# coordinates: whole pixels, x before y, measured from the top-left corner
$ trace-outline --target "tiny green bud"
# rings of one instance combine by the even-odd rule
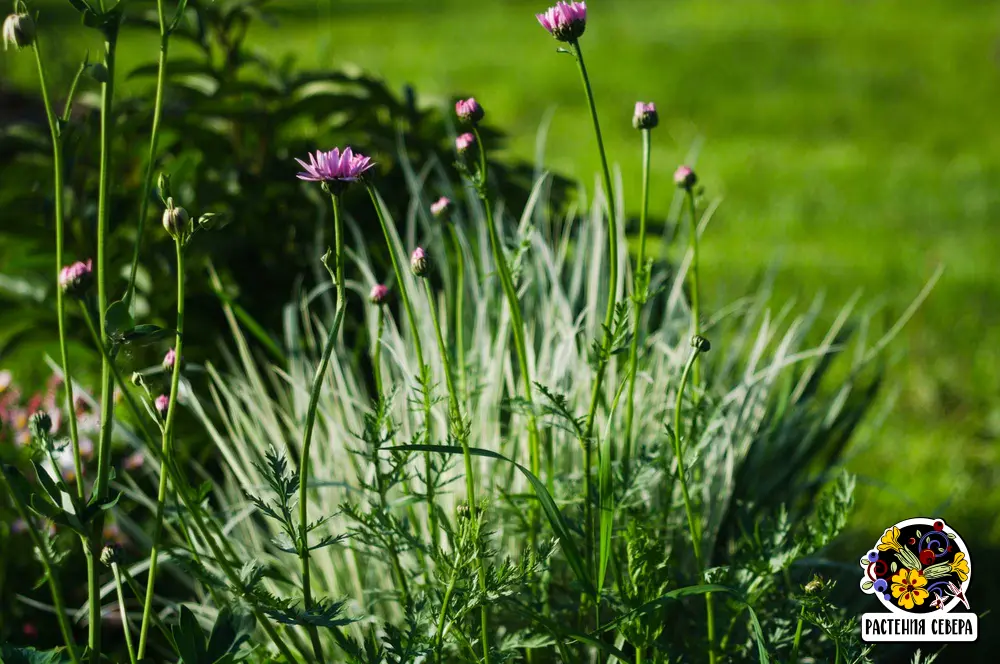
[[[707,353],[711,348],[711,343],[704,337],[700,335],[696,335],[691,339],[691,344],[698,352],[703,353]]]

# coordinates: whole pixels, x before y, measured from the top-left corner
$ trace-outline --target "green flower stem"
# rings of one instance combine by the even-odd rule
[[[791,653],[789,659],[790,664],[795,664],[798,660],[799,651],[801,638],[803,631],[805,616],[805,603],[801,607],[794,636]]]
[[[77,421],[74,415],[74,400],[72,380],[66,337],[65,310],[65,297],[62,289],[59,285],[59,276],[64,264],[64,245],[65,225],[63,205],[64,173],[62,142],[59,120],[56,116],[49,95],[45,69],[41,56],[39,43],[35,37],[34,50],[43,102],[52,140],[54,175],[54,206],[56,237],[56,302],[60,353],[66,396],[66,408],[76,476],[77,497],[82,501],[85,497],[82,462],[80,450]]]
[[[346,296],[343,265],[344,261],[342,224],[338,195],[331,194],[334,217],[335,245],[334,249],[335,271],[334,277],[337,295],[337,302],[334,322],[329,332],[319,365],[314,376],[305,422],[301,450],[299,496],[299,539],[298,546],[302,569],[303,605],[307,612],[312,606],[312,599],[308,534],[309,529],[308,510],[308,493],[310,454],[312,435],[316,419],[319,399],[330,358],[343,322],[346,308]],[[322,664],[325,660],[317,626],[313,625],[308,628],[315,658]]]
[[[528,407],[529,464],[531,472],[537,476],[541,475],[540,468],[540,439],[534,409],[532,378],[528,361],[524,322],[513,278],[503,250],[503,246],[494,220],[492,207],[488,194],[488,163],[485,146],[477,129],[473,128],[479,148],[479,180],[478,192],[484,206],[491,247],[502,287],[505,294],[512,319],[511,329],[524,388],[524,397]],[[538,522],[538,510],[532,503],[530,525],[530,540],[533,546],[537,536]]]
[[[98,347],[106,361],[111,362],[113,377],[123,392],[127,403],[140,424],[147,448],[167,469],[176,491],[186,509],[186,513],[194,519],[196,527],[212,551],[213,559],[217,562],[232,585],[245,598],[249,595],[239,576],[227,559],[227,555],[236,558],[234,550],[228,539],[214,520],[204,518],[202,507],[191,496],[191,489],[172,463],[168,463],[154,444],[152,435],[142,423],[142,415],[124,381],[105,348],[98,342]],[[259,623],[280,652],[291,662],[298,662],[272,625],[268,622],[266,616],[251,604],[251,609]],[[172,642],[170,631],[152,611],[151,619],[164,634],[168,641]],[[86,307],[81,301],[81,309],[96,341],[97,331]],[[140,588],[123,567],[126,579],[137,596],[144,595]],[[216,539],[223,544],[225,552],[220,549]],[[337,631],[334,635],[342,638]],[[198,553],[193,551],[194,556],[198,557]]]
[[[171,631],[162,621],[154,611],[152,615],[152,620],[154,624],[170,645],[176,651],[176,646]],[[125,567],[120,567],[119,571],[128,586],[136,597],[142,597],[144,592],[140,585],[134,579]]]
[[[108,306],[108,272],[106,250],[108,228],[112,119],[115,73],[115,58],[117,42],[117,25],[106,29],[104,64],[106,68],[106,79],[102,84],[100,124],[100,170],[98,194],[96,271],[97,277],[99,323],[102,341],[107,342],[105,316]],[[97,475],[93,491],[99,500],[105,499],[109,493],[114,404],[110,362],[106,358],[102,363],[100,400],[101,406],[100,429],[97,459]],[[101,657],[101,614],[98,573],[96,567],[96,560],[100,551],[105,514],[103,510],[95,517],[88,558],[89,642],[93,660],[99,661]]]
[[[593,93],[580,46],[578,41],[573,41],[571,44],[581,77],[588,103],[600,156],[607,209],[609,252],[609,290],[606,314],[604,323],[605,335],[609,334],[614,322],[618,268],[617,228],[613,188]],[[586,558],[589,565],[593,566],[594,532],[592,501],[592,492],[593,454],[591,448],[593,429],[603,379],[607,363],[602,360],[598,365],[591,396],[585,428],[585,440],[581,441],[585,454],[585,512]]]
[[[696,518],[692,510],[684,464],[681,430],[681,412],[683,396],[692,367],[695,363],[700,353],[698,349],[694,348],[689,359],[684,368],[678,389],[674,414],[674,451],[678,466],[678,478],[680,483],[686,516],[689,528],[699,581],[705,583],[705,567],[701,549],[701,527],[700,520]],[[707,622],[707,633],[710,664],[716,663],[714,617],[712,593],[706,593],[705,598]]]
[[[413,338],[414,345],[421,376],[426,372],[421,340],[411,301],[408,294],[406,284],[392,240],[387,221],[383,213],[381,205],[374,188],[369,185],[368,190],[382,229],[398,286]],[[437,551],[439,544],[439,532],[434,495],[434,482],[430,452],[424,452],[426,474],[425,479],[428,507],[428,524],[433,549]],[[429,439],[431,427],[431,396],[428,390],[424,390],[423,399],[425,428]]]
[[[634,271],[635,284],[633,290],[633,332],[629,352],[629,379],[622,458],[623,476],[628,482],[632,449],[632,441],[634,414],[634,395],[637,370],[637,356],[641,333],[640,326],[643,307],[647,296],[646,291],[648,283],[645,254],[646,246],[646,231],[648,211],[650,164],[651,142],[651,129],[642,129],[643,152],[642,171],[642,197],[639,236],[639,249]]]
[[[690,244],[692,252],[692,261],[690,270],[691,280],[691,298],[693,333],[696,337],[701,334],[700,307],[699,260],[699,249],[698,226],[694,193],[692,188],[687,188],[686,195],[689,210],[690,226]],[[700,361],[696,360],[693,371],[694,384],[700,387]]]
[[[127,614],[121,574],[117,563],[112,563],[111,567],[115,581],[119,606],[119,611],[122,618],[122,625],[128,653],[131,664],[137,664],[137,658],[132,642],[131,631]]]
[[[478,519],[476,501],[475,477],[465,424],[452,376],[447,347],[444,340],[434,297],[428,278],[423,278],[426,293],[444,369],[450,404],[452,428],[462,447],[466,480],[466,497],[470,513],[470,518],[475,520],[474,529],[478,529]],[[490,646],[488,622],[488,607],[484,602],[481,606],[481,635],[483,651],[483,663],[490,664]],[[477,557],[477,571],[480,588],[486,588],[486,568],[482,557]]]
[[[171,460],[173,452],[174,424],[176,414],[183,350],[184,315],[185,307],[185,276],[183,239],[175,238],[175,243],[177,278],[177,312],[176,316],[175,359],[171,377],[168,409],[162,432],[161,450],[164,460]],[[155,590],[158,557],[163,530],[163,523],[167,494],[167,478],[166,463],[161,465],[160,472],[152,546],[150,554],[148,578],[139,638],[138,656],[141,660],[145,655],[150,618]]]
[[[43,567],[52,597],[54,611],[71,659],[74,664],[80,664],[80,659],[73,639],[72,630],[67,616],[60,583],[47,547],[43,541],[42,537],[26,506],[20,501],[9,485],[4,471],[0,468],[0,481],[10,496],[19,517],[25,523],[33,544],[38,554],[38,558]]]
[[[123,300],[128,303],[132,302],[144,228],[147,215],[160,129],[167,65],[170,34],[167,24],[163,0],[157,0],[157,14],[160,30],[160,49],[148,158],[143,184],[135,243],[128,284]]]
[[[464,331],[464,293],[465,259],[457,230],[453,222],[447,222],[452,240],[457,269],[455,291],[455,341],[457,348],[459,390],[464,402],[468,402],[469,397],[466,376],[467,367],[465,356]]]
[[[458,576],[460,559],[461,545],[457,549],[452,569],[442,602],[441,611],[440,609],[435,638],[435,649],[437,662],[440,664],[442,661],[441,651],[447,612],[450,604],[450,600],[455,588]]]

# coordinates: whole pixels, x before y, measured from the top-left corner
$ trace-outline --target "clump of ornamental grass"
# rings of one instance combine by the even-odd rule
[[[134,664],[153,657],[190,662],[330,662],[678,661],[869,661],[850,617],[829,601],[834,582],[812,577],[820,555],[846,524],[854,482],[840,467],[846,445],[873,404],[881,373],[871,364],[900,326],[872,346],[852,337],[853,299],[815,345],[810,345],[820,306],[794,317],[790,306],[773,315],[766,287],[711,313],[702,307],[699,245],[715,209],[690,166],[675,172],[682,213],[668,225],[666,256],[647,256],[651,145],[659,121],[655,103],[638,102],[631,120],[638,133],[643,177],[636,257],[630,256],[581,44],[587,21],[586,3],[561,2],[536,18],[574,57],[591,114],[603,185],[573,212],[549,198],[550,177],[539,177],[527,205],[516,217],[501,205],[491,174],[491,144],[479,130],[487,111],[474,97],[456,103],[455,164],[412,164],[401,149],[412,204],[406,219],[392,219],[378,191],[378,164],[350,147],[318,150],[299,160],[298,178],[330,198],[334,244],[322,258],[330,279],[289,302],[280,345],[228,299],[221,301],[233,335],[199,389],[186,377],[185,346],[207,342],[185,326],[185,254],[198,233],[225,226],[210,212],[195,218],[174,199],[168,177],[157,180],[165,236],[175,249],[176,305],[170,329],[134,321],[134,272],[122,296],[111,299],[106,251],[108,179],[103,165],[95,260],[62,265],[60,125],[46,98],[56,167],[57,288],[68,437],[46,411],[26,417],[30,470],[5,465],[0,476],[38,555],[70,660],[101,657],[105,600],[114,605],[126,657]],[[81,451],[63,323],[66,300],[76,301],[103,361],[98,404],[102,416],[92,483]],[[88,571],[88,655],[77,641],[55,567],[63,557],[41,519],[76,537]],[[214,445],[217,474],[176,456],[176,418],[180,408],[190,409]],[[122,515],[122,499],[149,510],[152,525],[130,554],[103,541],[105,513]],[[101,118],[106,132],[113,112],[114,50],[121,13],[83,3],[107,39]],[[120,358],[132,344],[171,342],[160,368],[123,380]],[[124,459],[119,480],[111,463],[114,430],[150,457],[156,492],[126,474],[143,464]],[[377,218],[392,271],[377,274],[367,246],[348,240]],[[37,32],[16,16],[3,39],[37,54]],[[165,570],[188,583],[187,602],[162,596]],[[352,294],[364,308],[354,335],[343,330]],[[58,472],[65,449],[74,457],[74,487]],[[135,427],[114,420],[116,389]],[[368,201],[342,198],[351,187],[367,191]],[[158,3],[165,40],[171,30]],[[102,587],[100,562],[112,573]]]

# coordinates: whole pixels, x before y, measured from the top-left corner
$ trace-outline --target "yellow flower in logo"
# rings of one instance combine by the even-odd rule
[[[897,604],[907,610],[912,610],[915,605],[922,605],[924,601],[929,595],[928,591],[923,587],[928,583],[921,570],[902,568],[892,578],[892,585],[891,589],[893,597],[897,598]]]
[[[964,553],[960,552],[955,555],[955,558],[951,561],[950,566],[951,571],[957,573],[961,581],[963,582],[967,580],[969,575],[969,565]]]
[[[894,526],[891,529],[887,529],[883,535],[877,547],[881,551],[886,551],[890,550],[899,551],[901,546],[898,542],[898,538],[900,534],[900,529]]]

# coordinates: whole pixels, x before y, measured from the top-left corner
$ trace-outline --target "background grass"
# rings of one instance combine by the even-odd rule
[[[790,297],[805,306],[816,292],[826,292],[831,311],[858,289],[884,309],[887,323],[901,312],[940,263],[947,267],[943,279],[899,340],[889,393],[899,397],[878,438],[854,457],[852,469],[860,474],[860,511],[851,526],[866,541],[892,521],[916,515],[941,515],[971,540],[999,544],[1000,352],[1000,237],[994,225],[1000,209],[1000,137],[994,129],[1000,93],[1000,6],[993,2],[799,1],[592,0],[584,49],[602,116],[611,159],[620,167],[631,211],[638,197],[639,136],[630,126],[631,107],[637,99],[657,101],[662,127],[655,131],[653,213],[665,217],[673,191],[669,175],[703,137],[697,169],[709,195],[725,198],[703,245],[703,272],[709,310],[724,305],[769,267],[775,270],[777,308]],[[599,166],[575,67],[536,23],[531,13],[544,9],[545,0],[476,3],[453,0],[366,1],[284,0],[274,3],[278,24],[254,26],[249,41],[270,52],[286,54],[305,66],[353,64],[384,76],[394,87],[413,83],[423,103],[446,103],[457,94],[473,94],[486,106],[489,122],[511,133],[508,153],[528,158],[536,153],[536,129],[553,112],[545,163],[590,185]],[[148,62],[156,56],[156,37],[125,31],[120,63]],[[45,46],[67,59],[85,50],[84,37],[67,22],[64,39]],[[29,59],[3,58],[3,77],[32,84]]]

